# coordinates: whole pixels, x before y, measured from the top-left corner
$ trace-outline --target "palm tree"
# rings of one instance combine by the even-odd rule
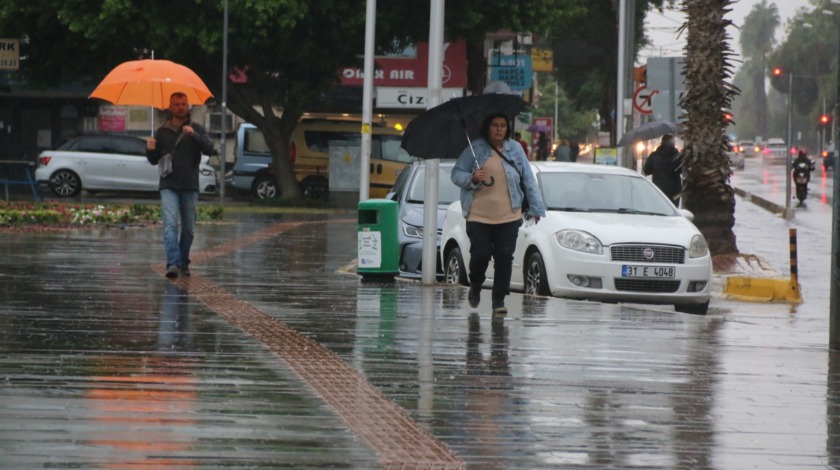
[[[726,129],[729,123],[726,114],[737,91],[729,81],[733,72],[729,60],[733,54],[728,45],[729,38],[726,29],[732,22],[724,17],[733,0],[683,0],[681,9],[687,15],[687,22],[680,27],[680,33],[687,31],[685,62],[685,91],[679,102],[686,114],[681,126],[680,134],[685,143],[683,154],[683,186],[684,206],[695,214],[694,223],[705,237],[713,254],[738,254],[735,235],[733,231],[735,202],[734,191],[729,182],[731,174],[726,154],[727,146]]]
[[[775,32],[780,23],[778,11],[776,4],[768,4],[766,0],[761,0],[761,2],[755,5],[745,19],[740,34],[739,40],[745,62],[744,66],[749,74],[749,81],[751,88],[752,103],[750,115],[756,119],[756,130],[760,136],[767,136],[767,101],[765,87],[767,57],[775,45]]]

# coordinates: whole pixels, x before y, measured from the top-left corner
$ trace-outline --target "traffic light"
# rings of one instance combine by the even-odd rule
[[[773,70],[773,75],[779,77],[777,76],[781,76],[782,72],[782,69],[779,67],[775,67]]]
[[[820,120],[820,124],[826,126],[830,123],[830,116],[828,115],[821,115]]]
[[[724,114],[724,118],[727,123],[731,123],[733,118],[733,114],[729,112],[725,112]]]
[[[633,71],[634,78],[635,83],[646,83],[646,79],[647,65],[642,66],[634,67],[634,73]]]

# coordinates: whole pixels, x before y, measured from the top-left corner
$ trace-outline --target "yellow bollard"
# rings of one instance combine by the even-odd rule
[[[723,293],[740,300],[763,302],[780,302],[801,303],[802,299],[798,281],[797,246],[796,229],[792,227],[789,231],[790,253],[790,279],[784,279],[735,276],[727,277]]]

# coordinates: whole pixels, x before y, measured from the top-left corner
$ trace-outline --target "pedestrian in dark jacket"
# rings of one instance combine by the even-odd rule
[[[645,175],[652,175],[653,183],[678,206],[680,201],[681,187],[681,174],[682,158],[675,145],[674,136],[667,134],[662,137],[661,142],[657,149],[649,155],[643,167],[643,171]]]
[[[169,109],[171,116],[147,141],[146,153],[148,161],[153,165],[158,165],[162,157],[171,154],[171,173],[160,178],[159,185],[164,245],[166,256],[166,277],[173,278],[182,275],[189,276],[189,255],[195,232],[199,186],[199,165],[203,154],[210,154],[213,149],[213,144],[204,128],[190,120],[188,97],[183,93],[178,92],[171,94]],[[181,228],[179,237],[178,222],[180,214]]]

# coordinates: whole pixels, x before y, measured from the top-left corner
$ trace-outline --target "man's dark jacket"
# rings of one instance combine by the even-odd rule
[[[673,200],[681,191],[681,167],[682,159],[678,151],[674,146],[668,145],[660,145],[655,151],[650,154],[644,165],[643,170],[645,175],[652,175],[653,182],[664,193]]]
[[[186,124],[191,126],[195,132],[193,136],[184,135],[176,146],[176,142],[181,132],[181,128],[173,125],[171,120],[167,120],[155,133],[156,145],[155,150],[147,150],[147,159],[153,165],[157,165],[162,156],[168,153],[172,153],[172,174],[159,180],[159,189],[188,190],[199,191],[199,166],[202,154],[210,155],[213,150],[213,145],[205,129],[200,125],[190,121]]]

